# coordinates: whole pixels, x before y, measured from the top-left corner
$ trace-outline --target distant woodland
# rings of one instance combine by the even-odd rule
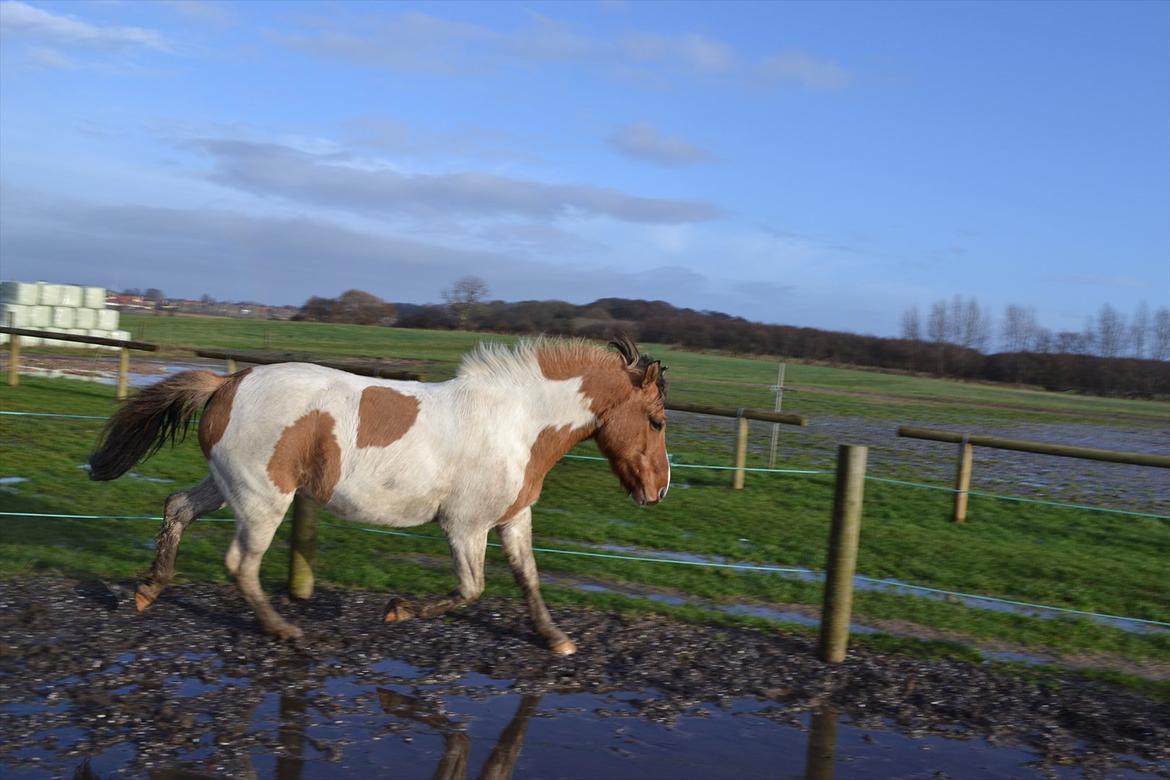
[[[1164,307],[1151,314],[1144,305],[1127,318],[1107,305],[1078,332],[1052,332],[1038,325],[1033,310],[1009,305],[997,326],[990,311],[971,299],[956,298],[931,305],[923,319],[915,308],[902,314],[902,338],[886,338],[796,326],[763,324],[717,312],[675,307],[667,302],[606,298],[581,306],[560,301],[485,302],[486,286],[462,281],[444,293],[444,303],[431,305],[385,304],[370,294],[350,290],[331,306],[328,299],[311,298],[297,318],[387,324],[393,311],[397,327],[432,329],[464,329],[495,333],[572,335],[603,339],[625,332],[638,340],[670,344],[693,349],[714,350],[971,379],[1037,385],[1052,390],[1151,398],[1170,398],[1170,310]],[[341,298],[352,304],[360,300],[362,306],[340,305]]]

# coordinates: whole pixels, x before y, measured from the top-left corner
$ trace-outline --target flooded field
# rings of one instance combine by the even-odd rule
[[[173,778],[216,777],[335,778],[385,776],[401,778],[715,778],[1170,777],[1170,707],[1118,689],[1074,679],[1032,680],[990,666],[919,660],[870,652],[854,653],[844,666],[827,667],[814,659],[810,637],[688,625],[651,617],[625,618],[584,610],[558,610],[557,618],[582,647],[577,657],[554,658],[534,641],[520,605],[497,600],[484,601],[447,619],[386,627],[378,620],[386,595],[322,590],[311,602],[279,605],[307,630],[306,641],[288,646],[261,637],[233,590],[220,586],[174,587],[144,616],[131,612],[123,585],[39,579],[0,583],[0,775],[15,778],[69,777],[87,761],[91,776]]]

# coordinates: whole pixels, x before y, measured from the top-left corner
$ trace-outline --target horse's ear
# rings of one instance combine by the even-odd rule
[[[610,341],[609,345],[616,348],[626,362],[628,368],[632,369],[636,367],[639,360],[640,354],[638,349],[632,340],[627,336],[622,334]]]
[[[648,364],[643,375],[641,383],[642,388],[647,388],[654,384],[660,384],[663,371],[660,361],[655,361]]]

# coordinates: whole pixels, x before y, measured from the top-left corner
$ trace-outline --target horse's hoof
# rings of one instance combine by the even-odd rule
[[[415,617],[415,614],[410,610],[399,604],[396,604],[389,607],[384,618],[384,623],[392,623],[405,621]]]
[[[284,624],[264,627],[264,632],[276,638],[283,641],[303,638],[303,630],[296,626],[291,624],[286,623]]]
[[[577,653],[577,647],[571,639],[565,639],[550,645],[550,650],[554,653],[560,655],[571,655]]]
[[[136,611],[140,613],[143,612],[154,603],[155,598],[147,595],[141,591],[135,592],[135,601]]]

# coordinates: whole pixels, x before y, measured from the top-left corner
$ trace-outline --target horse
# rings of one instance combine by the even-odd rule
[[[532,545],[532,509],[550,469],[577,443],[593,438],[621,484],[639,506],[656,504],[667,496],[671,472],[666,452],[665,369],[624,336],[609,342],[616,352],[588,341],[541,338],[510,347],[482,344],[464,356],[453,380],[427,383],[368,378],[312,364],[285,363],[248,368],[227,376],[200,370],[180,372],[129,397],[107,423],[89,460],[93,480],[114,480],[170,441],[173,446],[185,437],[200,406],[197,436],[210,473],[201,483],[167,497],[154,562],[137,587],[134,602],[139,613],[150,607],[173,578],[181,535],[195,518],[230,504],[235,516],[235,535],[225,555],[226,566],[265,633],[281,639],[301,638],[303,631],[280,616],[261,588],[258,576],[261,560],[297,491],[307,493],[337,515],[363,523],[400,528],[436,521],[447,536],[459,585],[448,595],[416,599],[392,598],[383,617],[387,623],[437,616],[478,599],[484,588],[484,562],[488,533],[496,528],[510,568],[524,595],[535,629],[555,654],[575,653],[576,644],[555,625],[542,599]]]

